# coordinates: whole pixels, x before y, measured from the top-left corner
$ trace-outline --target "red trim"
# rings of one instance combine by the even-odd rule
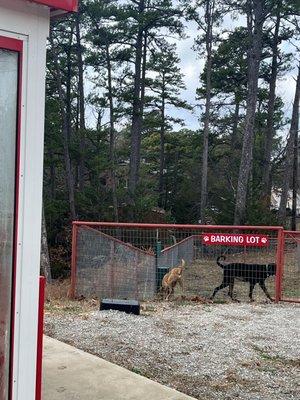
[[[82,225],[91,226],[105,227],[126,228],[154,229],[185,229],[202,230],[207,231],[205,230],[219,229],[224,230],[236,230],[234,229],[243,230],[260,230],[277,231],[283,228],[278,226],[241,226],[219,225],[204,225],[168,224],[155,224],[133,223],[124,223],[102,222],[73,221],[73,225],[77,225],[78,226]]]
[[[12,38],[0,36],[0,47],[1,49],[5,49],[22,53],[23,51],[23,42],[19,40]]]
[[[7,37],[0,36],[0,48],[17,52],[19,53],[18,91],[18,108],[16,136],[16,148],[15,181],[15,204],[14,227],[13,263],[12,280],[12,294],[11,317],[11,330],[10,339],[11,343],[10,352],[10,376],[9,399],[12,399],[13,377],[13,368],[14,346],[15,313],[16,280],[17,261],[18,243],[18,232],[19,210],[19,191],[20,181],[19,183],[20,175],[20,153],[21,131],[21,121],[22,99],[22,73],[23,51],[23,42],[19,40]]]
[[[39,4],[48,6],[52,8],[66,11],[73,12],[74,12],[78,10],[78,0],[29,0]]]
[[[37,345],[37,349],[36,372],[36,391],[35,400],[41,400],[42,396],[42,368],[43,346],[44,320],[44,313],[45,293],[45,289],[46,281],[44,277],[39,277],[39,295],[38,318],[38,324]]]

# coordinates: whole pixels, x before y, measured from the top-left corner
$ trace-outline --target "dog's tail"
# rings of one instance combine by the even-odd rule
[[[181,267],[184,269],[186,265],[186,263],[184,259],[182,259],[181,262]]]
[[[221,266],[219,267],[224,268],[224,264],[221,263],[220,260],[224,260],[225,262],[226,258],[224,255],[222,255],[218,257],[216,263],[217,261],[218,266]]]

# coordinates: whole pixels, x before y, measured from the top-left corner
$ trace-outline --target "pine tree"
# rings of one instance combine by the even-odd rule
[[[203,118],[204,127],[203,132],[203,146],[202,157],[201,180],[201,192],[199,216],[201,222],[206,223],[207,206],[208,198],[208,155],[210,131],[211,113],[212,88],[211,87],[212,62],[213,48],[216,38],[216,34],[215,29],[219,24],[222,18],[222,13],[221,2],[217,0],[197,0],[193,2],[183,1],[184,6],[185,5],[188,18],[196,22],[199,31],[201,32],[195,41],[195,47],[200,54],[206,56],[206,73],[204,85],[205,87],[205,110]]]
[[[143,71],[143,65],[146,65],[147,55],[147,43],[155,41],[160,35],[162,28],[166,32],[171,32],[177,35],[181,35],[182,31],[182,23],[180,20],[180,11],[173,4],[172,0],[130,0],[122,7],[123,15],[126,19],[126,30],[129,34],[130,40],[133,40],[134,57],[133,58],[134,62],[132,108],[131,137],[130,169],[129,174],[129,193],[131,201],[134,203],[135,192],[139,181],[140,156],[141,146],[141,139],[143,124],[145,82],[146,70]]]
[[[158,51],[152,53],[146,69],[150,71],[156,75],[148,80],[148,85],[152,94],[151,101],[152,105],[152,109],[158,111],[158,119],[157,126],[160,132],[160,145],[159,168],[159,181],[158,186],[159,200],[158,202],[160,207],[165,206],[164,201],[165,186],[164,181],[165,159],[165,138],[166,132],[172,128],[172,124],[177,123],[182,123],[182,119],[172,117],[168,115],[168,110],[171,106],[177,110],[181,108],[189,109],[189,107],[186,102],[181,99],[181,91],[186,88],[183,79],[183,75],[180,69],[179,64],[180,60],[176,53],[176,45],[169,45],[166,41],[162,41]]]
[[[246,114],[243,132],[243,144],[237,188],[234,222],[235,226],[245,222],[245,217],[248,185],[253,157],[254,125],[257,100],[259,72],[259,68],[261,60],[263,43],[263,26],[267,13],[267,9],[265,0],[247,0],[245,5],[246,9],[249,46],[247,59],[248,65],[248,78],[247,82],[248,86]]]

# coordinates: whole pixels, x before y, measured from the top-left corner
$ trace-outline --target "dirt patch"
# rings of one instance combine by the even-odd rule
[[[208,304],[180,302],[144,303],[141,317],[113,311],[97,311],[98,303],[74,302],[73,306],[68,302],[58,307],[48,303],[46,317],[46,334],[115,363],[202,400],[227,400],[231,399],[252,400],[276,400],[299,399],[300,393],[298,385],[300,370],[299,306],[288,304],[283,305],[267,304]]]

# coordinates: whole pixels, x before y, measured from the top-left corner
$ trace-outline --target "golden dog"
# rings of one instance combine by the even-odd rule
[[[174,294],[174,289],[178,283],[181,288],[182,292],[184,291],[183,278],[183,273],[186,263],[185,265],[185,260],[181,259],[181,265],[177,267],[173,268],[163,277],[162,284],[162,289],[163,291],[166,295],[166,300],[169,300],[170,296]]]

